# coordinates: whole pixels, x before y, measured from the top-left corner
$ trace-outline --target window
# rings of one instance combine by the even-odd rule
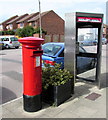
[[[35,22],[32,22],[32,27],[35,27],[36,26]]]
[[[10,37],[11,41],[17,41],[19,40],[15,37],[11,37],[11,39]]]
[[[4,41],[9,41],[9,38],[1,38],[3,42]]]
[[[10,29],[13,29],[13,25],[11,23],[9,26]]]
[[[0,29],[3,29],[3,25],[0,25]]]
[[[59,57],[64,57],[64,50],[60,53]]]
[[[44,45],[42,47],[44,55],[45,54],[53,56],[57,54],[56,53],[61,49],[61,46],[59,45],[49,44]]]
[[[37,27],[37,22],[32,22],[31,25],[32,23],[32,27]]]
[[[20,23],[20,28],[23,28],[24,27],[24,23]]]

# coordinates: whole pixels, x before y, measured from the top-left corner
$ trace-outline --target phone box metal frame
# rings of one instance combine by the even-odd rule
[[[64,64],[65,68],[69,70],[74,76],[74,82],[76,79],[76,62],[77,64],[76,60],[78,49],[79,48],[78,45],[78,28],[98,28],[98,38],[97,53],[89,53],[83,54],[83,56],[96,57],[97,59],[96,71],[95,80],[96,83],[99,88],[101,87],[101,82],[102,82],[100,78],[101,70],[101,58],[102,46],[101,42],[103,27],[103,14],[87,13],[79,12],[76,12],[72,13],[66,13],[65,16],[65,43],[64,60]]]

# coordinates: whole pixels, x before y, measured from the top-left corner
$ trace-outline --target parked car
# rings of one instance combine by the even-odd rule
[[[93,40],[93,45],[97,45],[98,44],[98,40]]]
[[[83,46],[90,46],[97,45],[97,40],[82,40],[84,41],[79,41],[79,44]]]
[[[18,41],[18,40],[19,39],[14,36],[0,36],[0,38],[4,45],[4,47],[8,49],[9,48],[13,48],[13,47],[17,49],[19,48],[20,44]]]
[[[0,50],[3,50],[4,48],[4,44],[2,40],[0,38]]]
[[[42,59],[42,67],[44,67],[44,63],[52,65],[50,66],[53,67],[55,63],[61,64],[61,67],[63,70],[64,66],[64,43],[55,43],[51,42],[53,43],[46,43],[42,45],[43,52]],[[77,59],[77,72],[78,74],[86,71],[91,69],[95,67],[96,63],[96,59],[95,58],[83,57],[78,56]],[[81,52],[85,53],[86,51],[83,47],[79,46],[79,52]]]
[[[106,38],[102,38],[102,45],[107,44],[107,39]]]
[[[79,44],[82,46],[88,46],[97,45],[98,44],[98,40],[85,40],[83,41],[79,41]],[[102,38],[102,45],[103,45],[107,44],[107,39],[106,38]]]

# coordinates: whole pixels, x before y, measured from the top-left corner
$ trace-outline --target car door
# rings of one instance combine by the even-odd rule
[[[60,53],[55,59],[54,61],[56,61],[56,63],[61,64],[61,67],[63,70],[64,66],[64,48]]]
[[[90,65],[91,61],[92,58],[80,56],[77,56],[77,71],[76,69],[77,73],[81,73],[86,71],[89,70]],[[84,49],[81,47],[79,47],[79,52],[84,53],[86,52],[85,49]]]

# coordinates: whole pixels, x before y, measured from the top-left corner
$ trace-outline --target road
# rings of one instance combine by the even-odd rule
[[[3,103],[5,103],[11,100],[19,97],[22,96],[22,55],[21,48],[17,49],[9,49],[1,51],[0,52],[0,78],[2,78],[2,83],[1,81],[0,87],[2,90],[2,97],[1,99],[0,97],[0,102],[2,98],[2,104]]]
[[[0,102],[2,99],[2,103],[1,104],[22,96],[23,95],[23,91],[22,76],[22,49],[20,48],[18,49],[11,49],[0,51],[0,77],[1,79],[0,84],[1,82],[0,86],[1,90],[0,91],[2,91],[1,95],[0,96],[3,96],[1,97],[0,98]],[[107,56],[106,51],[108,51],[106,48],[106,45],[103,45],[102,50],[102,73],[101,77],[104,78],[102,77],[106,78],[104,80],[106,80],[107,75],[108,77],[108,70],[106,73],[106,62],[108,62],[108,54]],[[94,46],[91,47],[94,48]],[[91,49],[90,46],[89,48]],[[105,84],[104,85],[105,87]]]

